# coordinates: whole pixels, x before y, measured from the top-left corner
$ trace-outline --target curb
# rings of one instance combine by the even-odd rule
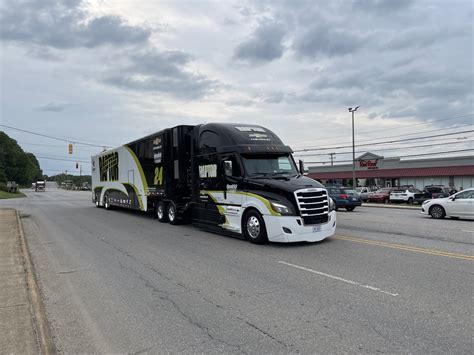
[[[368,203],[364,203],[363,202],[362,207],[374,207],[385,208],[400,209],[419,210],[420,210],[421,206],[421,205],[416,206],[408,205],[394,205],[379,203],[381,204]]]
[[[26,275],[26,280],[29,302],[30,300],[30,311],[32,318],[33,327],[36,334],[40,352],[41,354],[52,355],[56,354],[56,349],[52,338],[47,320],[44,306],[39,289],[33,264],[31,261],[31,256],[29,252],[27,242],[24,234],[19,212],[16,211],[17,220],[19,228],[20,240],[22,254]]]

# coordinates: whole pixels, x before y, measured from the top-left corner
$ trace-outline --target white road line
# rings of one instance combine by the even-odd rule
[[[469,233],[474,233],[474,231],[464,230],[461,231]]]
[[[386,294],[394,297],[398,296],[398,293],[393,293],[379,289],[379,288],[368,285],[364,285],[357,282],[345,279],[340,277],[317,271],[307,268],[292,264],[282,261],[278,261],[278,263],[282,264],[303,270],[317,274],[323,276],[336,280],[348,283],[354,285],[362,287],[368,289]]]

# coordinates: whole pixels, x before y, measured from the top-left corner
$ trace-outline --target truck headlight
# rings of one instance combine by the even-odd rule
[[[291,209],[288,207],[282,204],[274,202],[270,202],[270,204],[273,210],[278,213],[283,214],[291,214]]]
[[[329,197],[329,206],[328,211],[330,212],[334,210],[335,210],[336,206],[336,205],[333,199]]]

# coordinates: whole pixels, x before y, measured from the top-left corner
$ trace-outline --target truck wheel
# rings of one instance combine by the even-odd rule
[[[167,212],[167,216],[169,223],[173,225],[177,225],[179,223],[178,220],[178,215],[176,206],[172,200],[168,205]]]
[[[106,210],[111,210],[112,208],[112,207],[109,200],[108,194],[105,194],[104,197],[104,205]]]
[[[95,200],[95,204],[97,208],[100,208],[100,193],[96,193]]]
[[[434,205],[429,209],[429,213],[433,219],[442,219],[444,218],[446,214],[444,209],[442,206],[438,205]]]
[[[245,238],[252,243],[259,244],[263,244],[268,242],[268,238],[264,221],[260,214],[256,211],[252,210],[245,214],[243,221],[243,229]]]
[[[412,197],[410,197],[407,202],[409,205],[413,205],[414,201]]]
[[[159,222],[163,223],[168,221],[168,216],[166,212],[167,212],[166,205],[163,201],[159,201],[156,206],[155,212],[156,214],[156,218],[157,218]]]

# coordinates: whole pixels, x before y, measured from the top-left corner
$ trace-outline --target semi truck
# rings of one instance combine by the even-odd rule
[[[304,175],[304,168],[301,160],[298,167],[293,157],[291,148],[283,143],[272,131],[258,125],[244,124],[209,123],[197,125],[181,125],[163,130],[91,157],[92,183],[92,201],[96,206],[111,209],[118,207],[151,212],[159,222],[173,224],[192,223],[199,228],[214,232],[242,237],[253,243],[261,244],[267,242],[313,242],[320,241],[334,234],[336,226],[335,205],[322,184]]]

